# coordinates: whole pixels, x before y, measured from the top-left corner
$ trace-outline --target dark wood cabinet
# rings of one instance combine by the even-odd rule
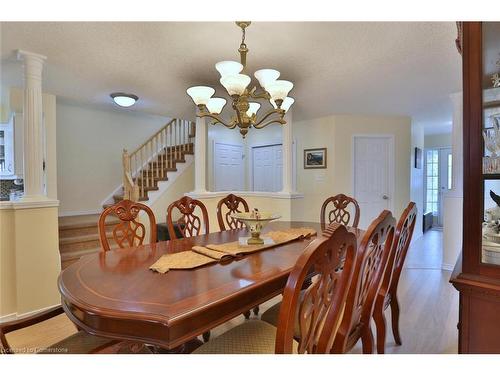
[[[496,101],[491,99],[491,93],[497,93],[490,75],[491,69],[495,69],[495,62],[490,61],[496,54],[498,61],[498,72],[500,72],[500,33],[496,32],[500,23],[463,22],[459,26],[460,37],[457,45],[462,52],[463,64],[463,148],[464,176],[463,186],[464,190],[463,213],[463,244],[462,253],[450,280],[460,293],[459,322],[459,353],[500,353],[500,263],[489,255],[488,250],[492,248],[494,253],[496,243],[485,235],[485,227],[492,219],[487,214],[491,209],[490,190],[500,189],[500,174],[483,171],[483,158],[496,157],[485,144],[483,133],[490,131],[491,122],[500,117],[500,104],[496,113]],[[500,98],[500,87],[498,91]]]

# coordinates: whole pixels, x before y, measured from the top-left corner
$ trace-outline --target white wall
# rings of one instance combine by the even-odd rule
[[[57,181],[60,204],[59,214],[81,214],[102,211],[101,203],[121,184],[122,176],[122,166],[121,155],[124,148],[132,151],[168,122],[169,118],[159,116],[140,114],[119,108],[115,110],[106,110],[88,106],[79,105],[57,100],[57,164],[58,172]]]
[[[438,148],[451,147],[452,143],[452,138],[451,133],[448,133],[444,134],[440,134],[426,135],[424,139],[424,145],[426,149],[431,148]]]
[[[251,129],[244,140],[237,129],[228,129],[221,125],[214,125],[208,124],[207,152],[207,179],[209,191],[215,191],[214,172],[214,142],[239,145],[243,145],[245,176],[245,191],[252,191],[251,180],[251,172],[252,165],[251,161],[252,155],[252,146],[268,144],[282,144],[282,129],[280,124],[276,124],[270,125],[263,129]]]
[[[424,146],[424,129],[422,125],[412,122],[411,129],[411,158],[410,162],[411,166],[411,176],[410,197],[411,201],[415,202],[417,207],[418,212],[412,241],[420,237],[423,233],[422,229],[423,225],[424,199],[424,165],[423,160],[424,152],[423,154]],[[421,169],[415,168],[415,147],[422,149],[421,164]]]

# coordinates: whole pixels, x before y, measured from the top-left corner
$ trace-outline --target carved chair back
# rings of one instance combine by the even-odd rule
[[[157,231],[155,218],[151,209],[147,206],[143,204],[129,200],[123,200],[105,209],[101,214],[98,222],[99,234],[101,246],[104,251],[110,250],[110,245],[106,230],[106,218],[111,215],[118,218],[121,222],[114,226],[112,233],[112,237],[116,244],[121,248],[143,245],[146,234],[146,228],[137,218],[140,212],[143,211],[148,215],[150,226],[150,243],[157,243]]]
[[[373,313],[375,299],[380,288],[383,276],[390,256],[396,221],[389,210],[384,210],[369,226],[358,248],[356,262],[353,273],[353,277],[348,294],[343,317],[339,329],[339,333],[334,344],[334,352],[339,353],[347,351],[357,342],[363,329],[369,326],[371,317]]]
[[[360,217],[360,210],[358,202],[354,198],[341,194],[337,194],[337,195],[327,198],[321,206],[320,221],[322,229],[334,222],[357,228]],[[327,211],[329,204],[333,204],[332,208],[327,214]],[[351,205],[354,212],[354,216],[348,207]]]
[[[244,212],[249,212],[249,207],[246,201],[242,198],[233,194],[229,194],[218,202],[217,207],[217,217],[220,230],[222,231],[234,229],[238,229],[244,227],[243,223],[232,218],[231,215],[235,213]]]
[[[185,196],[180,199],[170,204],[167,210],[167,223],[170,239],[176,239],[177,237],[174,227],[173,215],[174,209],[179,211],[181,215],[176,222],[179,230],[183,238],[202,234],[202,230],[204,229],[204,233],[209,233],[209,223],[207,210],[205,206],[201,201]],[[197,208],[201,211],[201,217],[195,212]]]
[[[417,211],[416,204],[411,201],[401,216],[396,228],[393,243],[393,248],[389,260],[382,284],[380,292],[385,295],[388,291],[390,298],[390,294],[395,295],[403,266],[413,233],[417,216]]]
[[[297,316],[301,334],[301,338],[298,348],[298,353],[328,353],[332,343],[331,337],[335,335],[349,288],[356,257],[356,236],[352,233],[348,232],[344,225],[334,223],[318,238],[309,244],[297,261],[288,279],[284,292],[278,320],[275,349],[275,353],[292,353],[294,332]],[[310,278],[312,271],[315,275],[311,284],[301,297],[301,292],[304,281]]]

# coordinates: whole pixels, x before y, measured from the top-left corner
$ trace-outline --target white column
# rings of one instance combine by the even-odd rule
[[[292,126],[293,122],[291,109],[285,115],[286,124],[282,126],[282,144],[283,182],[283,186],[282,193],[290,194],[294,191],[293,182],[293,143]]]
[[[202,193],[206,192],[206,166],[207,148],[206,150],[207,142],[207,122],[206,118],[201,118],[197,117],[196,120],[195,152],[195,188],[194,193]]]
[[[24,167],[24,172],[23,176],[24,180],[24,201],[45,200],[47,199],[44,189],[43,154],[43,132],[42,91],[42,75],[43,65],[46,57],[35,53],[19,50],[18,53],[18,59],[23,61],[24,75],[23,127],[24,133],[23,149]]]
[[[452,270],[455,264],[462,247],[462,231],[463,223],[462,219],[463,211],[463,117],[463,104],[462,93],[457,93],[450,95],[453,106],[452,131],[452,189],[448,192],[444,194],[443,207],[443,252],[442,269],[448,270]]]

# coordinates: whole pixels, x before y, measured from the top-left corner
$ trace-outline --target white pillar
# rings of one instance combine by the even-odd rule
[[[291,110],[289,110],[285,116],[286,124],[282,126],[282,159],[283,167],[282,171],[283,175],[283,186],[282,193],[290,194],[294,191],[293,182],[293,141],[292,126],[293,122]]]
[[[194,193],[202,193],[206,192],[206,160],[207,131],[207,122],[206,118],[201,118],[197,117],[196,120],[195,152],[195,186]]]
[[[23,61],[24,73],[24,99],[23,104],[24,142],[23,146],[24,172],[23,176],[24,180],[24,201],[43,200],[47,199],[44,189],[43,154],[43,132],[42,91],[42,75],[43,65],[46,57],[35,53],[19,50],[18,53],[18,59]]]
[[[463,117],[463,105],[462,92],[450,95],[453,107],[452,130],[452,189],[448,192],[444,194],[443,207],[443,250],[442,269],[448,270],[452,270],[455,264],[462,247],[462,231],[463,223],[462,219],[463,211]]]

